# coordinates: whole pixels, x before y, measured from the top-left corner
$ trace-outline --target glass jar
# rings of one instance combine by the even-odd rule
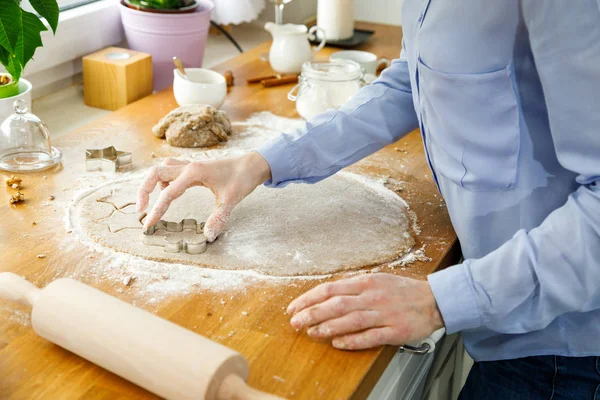
[[[359,64],[350,60],[338,59],[329,61],[310,61],[303,64],[299,83],[288,94],[288,99],[296,102],[297,111],[301,117],[307,120],[329,109],[338,109],[357,93],[363,85],[363,74]]]
[[[28,112],[28,104],[23,100],[18,100],[13,103],[15,113],[8,117],[0,126],[0,170],[15,172],[30,172],[45,169],[53,166],[60,162],[61,152],[50,145],[49,131],[46,125],[34,115]]]

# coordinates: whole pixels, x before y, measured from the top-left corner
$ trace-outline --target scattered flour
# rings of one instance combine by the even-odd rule
[[[136,303],[151,305],[173,296],[183,296],[196,292],[243,292],[245,287],[256,284],[290,285],[295,286],[294,282],[304,280],[321,281],[333,275],[322,275],[282,277],[263,275],[253,271],[237,271],[209,269],[191,265],[158,262],[144,259],[129,254],[116,252],[89,241],[84,242],[91,252],[78,258],[93,259],[93,266],[89,268],[89,261],[68,270],[57,270],[55,278],[70,277],[84,281],[93,280],[106,280],[114,283],[116,290],[123,293],[131,291]],[[236,131],[229,142],[223,146],[207,150],[168,148],[183,159],[194,160],[202,160],[243,154],[268,140],[276,137],[282,132],[288,132],[303,127],[304,121],[280,117],[267,112],[254,115],[244,122],[233,122]],[[61,254],[81,252],[81,242],[71,223],[72,205],[100,186],[112,184],[120,180],[128,180],[145,175],[145,170],[135,169],[127,173],[115,174],[84,173],[76,180],[74,189],[65,190],[72,200],[65,216],[65,228],[70,234],[59,248]],[[349,174],[383,196],[392,196],[398,200],[395,194],[385,187],[386,179],[376,181],[353,174]],[[390,264],[390,267],[405,266],[415,261],[430,261],[425,255],[423,247]],[[26,315],[14,314],[12,318],[21,320],[24,324],[30,318]],[[338,276],[350,276],[372,270],[347,272]],[[298,252],[293,257],[300,263],[303,259],[303,255]],[[414,219],[413,229],[417,232],[418,227]]]
[[[280,283],[285,283],[295,280],[323,280],[331,275],[291,277],[276,277],[263,275],[253,271],[239,271],[217,270],[182,264],[166,263],[148,260],[124,253],[115,252],[90,242],[85,243],[93,253],[94,266],[77,268],[62,276],[86,281],[91,278],[112,281],[120,292],[135,289],[141,301],[153,304],[172,296],[184,296],[194,292],[200,292],[208,290],[215,292],[239,292],[249,285],[267,282],[275,284]],[[78,240],[76,236],[71,236],[72,240],[62,245],[61,251],[68,251],[77,247]],[[227,301],[221,298],[221,304],[225,305]]]
[[[408,265],[417,261],[426,262],[431,262],[432,260],[431,258],[426,256],[425,251],[426,246],[424,244],[420,249],[414,250],[402,257],[398,260],[391,263],[388,266],[393,269],[396,267],[405,267]]]
[[[31,325],[31,321],[30,312],[29,310],[22,310],[12,308],[8,310],[9,314],[8,315],[8,320],[15,323],[20,325],[27,326]]]

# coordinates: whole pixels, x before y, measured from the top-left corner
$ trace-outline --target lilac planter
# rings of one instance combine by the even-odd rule
[[[163,90],[173,83],[173,56],[179,57],[185,67],[201,67],[209,28],[211,15],[214,6],[210,0],[197,0],[199,6],[195,12],[176,14],[163,14],[140,11],[129,8],[121,3],[121,13],[125,34],[129,47],[134,50],[151,54],[153,66],[153,87],[155,91]]]

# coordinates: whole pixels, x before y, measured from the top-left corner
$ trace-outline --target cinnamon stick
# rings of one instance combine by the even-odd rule
[[[230,87],[234,85],[234,79],[233,74],[231,70],[226,70],[223,75],[225,78],[227,87]]]
[[[277,74],[278,75],[273,75],[261,76],[247,79],[247,84],[251,84],[260,83],[264,80],[270,79],[274,79],[281,78],[281,75]]]
[[[271,87],[287,84],[296,83],[298,82],[298,75],[290,75],[279,78],[261,80],[261,85],[266,88]]]

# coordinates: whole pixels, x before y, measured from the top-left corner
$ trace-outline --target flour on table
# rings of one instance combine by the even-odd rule
[[[163,262],[145,258],[131,253],[117,251],[91,238],[89,234],[81,229],[81,208],[83,202],[105,197],[104,202],[96,202],[97,219],[107,217],[116,209],[126,212],[135,212],[136,186],[128,186],[120,183],[140,181],[147,171],[137,169],[123,174],[85,173],[76,178],[75,186],[62,190],[72,199],[65,215],[66,229],[69,234],[68,239],[60,243],[59,250],[65,254],[81,254],[81,241],[91,250],[81,255],[86,261],[63,268],[64,263],[57,264],[55,279],[61,277],[69,277],[83,281],[100,280],[113,283],[117,292],[129,293],[133,295],[132,303],[151,309],[163,299],[173,296],[185,296],[198,291],[211,291],[219,300],[219,293],[238,294],[244,292],[246,287],[265,284],[281,285],[282,291],[289,286],[302,285],[301,281],[309,280],[318,282],[331,277],[331,273],[279,276],[267,275],[256,270],[229,270],[208,268],[192,263],[174,260]],[[244,121],[232,121],[233,131],[228,142],[208,149],[188,149],[172,147],[166,144],[155,155],[154,163],[159,162],[159,157],[172,156],[189,160],[206,160],[241,155],[278,136],[283,132],[291,132],[304,126],[304,121],[282,117],[266,112],[261,112]],[[407,212],[412,213],[397,194],[385,187],[387,180],[375,180],[357,175],[345,175],[344,178],[352,179],[368,188],[391,203]],[[308,269],[313,261],[302,249],[285,248],[284,253],[293,260],[288,266],[303,265]],[[257,251],[247,240],[236,251],[249,259],[260,260],[261,251]],[[384,263],[381,267],[342,272],[342,277],[371,272],[378,272],[388,264]],[[412,251],[393,260],[412,261]],[[127,237],[141,244],[141,231],[137,240],[129,229]],[[289,185],[311,189],[310,185]],[[208,206],[212,209],[214,205],[213,199]],[[409,234],[402,227],[402,235]],[[158,256],[163,256],[164,252],[160,249]],[[276,189],[272,193],[281,193]],[[240,238],[240,229],[236,234]]]
[[[399,266],[404,268],[408,265],[417,261],[429,262],[433,260],[425,254],[425,244],[421,248],[412,251],[408,253],[399,259],[389,264],[388,266],[393,269]]]

